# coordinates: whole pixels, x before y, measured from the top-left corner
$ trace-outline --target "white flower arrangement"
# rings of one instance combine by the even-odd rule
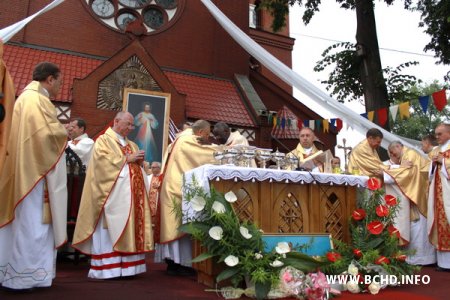
[[[240,226],[240,232],[242,236],[246,239],[250,239],[252,238],[252,234],[250,234],[248,229],[246,227],[242,226]]]
[[[228,201],[229,203],[233,203],[237,201],[237,196],[233,193],[235,192],[230,191],[228,192],[224,195],[224,196],[227,202]]]
[[[360,291],[359,285],[358,282],[353,281],[349,281],[346,283],[346,287],[349,292],[354,293],[359,293]]]
[[[288,253],[292,250],[287,242],[279,242],[275,248],[275,251],[279,254],[283,254]]]
[[[239,258],[233,255],[228,255],[230,256],[226,257],[224,261],[227,266],[232,267],[236,266],[239,262]]]
[[[197,195],[193,197],[190,202],[192,207],[194,211],[199,212],[203,210],[206,204],[206,200],[202,197]]]
[[[219,226],[215,226],[209,229],[209,236],[215,240],[219,241],[220,240],[222,239],[223,235],[223,229]]]
[[[221,203],[217,201],[215,201],[212,206],[212,210],[215,212],[220,214],[221,213],[225,213],[226,209],[224,205]]]
[[[377,282],[372,282],[368,287],[369,292],[374,295],[379,293],[377,292],[379,292],[381,288],[380,284],[376,283]]]

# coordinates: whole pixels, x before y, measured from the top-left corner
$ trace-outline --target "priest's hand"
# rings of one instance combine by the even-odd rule
[[[138,162],[136,163],[141,164],[143,162],[145,154],[145,151],[143,150],[139,150],[139,151],[132,153],[128,155],[127,156],[127,163]]]
[[[443,159],[444,158],[443,153],[438,153],[438,154],[433,156],[432,158],[432,162],[436,164],[441,164],[441,163]]]

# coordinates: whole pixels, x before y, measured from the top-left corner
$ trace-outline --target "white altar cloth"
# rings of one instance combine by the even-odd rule
[[[233,165],[215,165],[207,164],[185,172],[185,183],[188,187],[192,183],[194,178],[198,186],[203,188],[204,191],[208,193],[210,189],[209,181],[214,180],[219,181],[221,180],[250,181],[254,182],[259,181],[280,182],[290,183],[309,184],[311,183],[316,184],[345,185],[361,187],[367,187],[368,176],[361,176],[338,174],[324,173],[301,171],[291,171],[272,169],[242,167],[238,167]],[[183,192],[182,210],[183,208],[183,223],[185,223],[187,218],[194,216],[195,214],[187,201],[185,201]]]

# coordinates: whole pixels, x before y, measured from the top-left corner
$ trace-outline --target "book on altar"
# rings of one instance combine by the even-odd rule
[[[309,156],[303,161],[299,163],[299,167],[303,169],[310,170],[312,170],[317,167],[322,166],[324,167],[324,172],[327,172],[327,168],[328,169],[331,169],[331,165],[330,162],[333,157],[333,156],[330,150],[326,150],[325,152],[321,150],[319,150],[319,151],[310,156]],[[327,173],[331,173],[331,171],[330,171]]]

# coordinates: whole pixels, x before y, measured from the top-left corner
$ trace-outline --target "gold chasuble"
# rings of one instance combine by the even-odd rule
[[[304,161],[307,157],[312,155],[319,151],[314,144],[312,147],[312,150],[310,154],[308,155],[300,143],[298,143],[297,148],[290,152],[290,153],[294,154],[299,160],[300,163]]]
[[[428,202],[429,215],[428,222],[428,229],[430,241],[439,251],[450,251],[450,172],[450,146],[449,144],[445,150],[438,147],[432,151],[432,155],[443,154],[444,158],[444,164],[439,164],[433,167],[433,171],[430,186]]]
[[[2,58],[3,54],[3,43],[0,39],[0,92],[3,96],[0,95],[0,174],[2,171],[3,165],[5,161],[6,152],[11,125],[15,96],[15,92],[13,82],[11,77],[6,67]]]
[[[15,208],[22,201],[41,179],[45,178],[48,172],[52,170],[58,162],[66,147],[67,137],[66,130],[57,118],[56,109],[47,96],[45,91],[39,82],[33,80],[24,90],[15,103],[6,157],[4,162],[3,169],[0,173],[0,228],[13,221]],[[65,241],[66,237],[65,228],[53,228],[55,235],[55,243],[58,247]],[[55,210],[59,207],[58,203],[50,203],[53,217],[58,218],[59,214]]]
[[[161,188],[160,198],[161,212],[160,243],[167,243],[183,237],[178,233],[178,228],[181,224],[181,220],[176,215],[174,211],[174,203],[181,206],[183,177],[184,173],[199,166],[210,163],[214,163],[213,153],[217,148],[210,145],[202,145],[197,142],[197,136],[191,135],[179,136],[174,143],[170,154],[167,161]]]
[[[403,153],[401,158],[401,162],[407,161],[411,161],[413,165],[410,167],[406,167],[400,166],[399,168],[386,170],[385,172],[392,177],[404,196],[416,205],[420,212],[425,217],[427,217],[427,195],[426,191],[428,187],[428,177],[430,162],[416,151],[404,146],[403,149]],[[414,220],[418,218],[418,216],[414,216]]]
[[[384,165],[380,159],[377,151],[370,147],[367,139],[364,139],[352,150],[350,155],[348,164],[349,172],[353,173],[354,169],[358,168],[361,175],[364,175],[372,177],[381,177],[376,172],[381,169],[387,170],[389,166]]]
[[[127,145],[122,147],[116,134],[110,127],[106,132],[97,139],[94,145],[93,154],[89,163],[73,239],[73,247],[87,254],[91,254],[92,238],[94,231],[102,216],[104,216],[112,243],[114,251],[125,253],[141,253],[151,251],[153,246],[150,209],[142,169],[137,163],[126,163],[126,155],[139,151],[137,144],[126,139]],[[125,190],[126,197],[109,197],[115,187]],[[129,168],[129,174],[127,178],[120,176],[123,168]],[[127,180],[126,184],[118,186],[118,180]]]

